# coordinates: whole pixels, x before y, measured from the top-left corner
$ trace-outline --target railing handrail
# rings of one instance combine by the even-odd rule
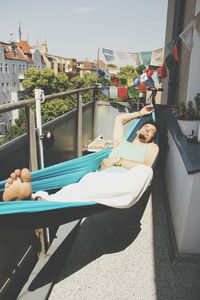
[[[30,98],[32,99],[21,100],[17,102],[4,104],[0,105],[0,113],[2,113],[17,109],[30,106],[31,105],[35,103],[35,98]],[[64,92],[57,93],[55,94],[45,95],[45,100],[52,100],[56,98],[62,98],[62,97],[71,95],[79,93],[90,90],[93,90],[97,87],[95,86],[89,86],[91,87],[87,87],[71,90]]]

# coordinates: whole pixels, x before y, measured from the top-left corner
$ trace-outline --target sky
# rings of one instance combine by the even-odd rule
[[[11,32],[15,40],[19,40],[18,28],[20,21],[22,30],[22,40],[28,40],[31,45],[47,42],[48,48],[48,52],[55,55],[67,57],[73,57],[79,60],[87,59],[92,60],[97,59],[97,49],[100,48],[100,59],[104,59],[101,48],[111,49],[115,51],[121,51],[136,52],[156,49],[164,46],[167,9],[168,0],[125,0],[121,1],[113,0],[59,0],[55,1],[49,0],[36,0],[32,1],[22,0],[17,1],[3,1],[1,4],[1,10],[0,41],[7,42],[11,40]]]

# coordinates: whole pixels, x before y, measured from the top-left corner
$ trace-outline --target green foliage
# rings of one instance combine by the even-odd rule
[[[21,110],[19,116],[19,118],[15,120],[15,125],[11,126],[9,130],[8,129],[8,133],[2,140],[2,142],[3,144],[15,138],[16,137],[21,135],[26,132],[27,127],[26,126],[26,119],[24,110]]]
[[[137,71],[133,66],[129,65],[125,66],[124,66],[120,68],[120,71],[118,75],[120,78],[124,78],[128,80],[129,78],[132,79],[138,76],[138,72]]]
[[[186,103],[182,102],[178,105],[178,114],[177,118],[181,120],[199,120],[200,118],[199,111],[199,107],[197,106],[198,102],[195,102],[196,106],[196,109],[194,106],[194,102],[192,101],[188,101],[187,106]]]
[[[200,93],[197,93],[195,97],[194,98],[195,103],[198,116],[200,116]]]
[[[114,64],[110,63],[111,64],[107,64],[107,67],[116,68],[118,67]]]
[[[145,65],[139,65],[136,69],[137,72],[140,76],[142,74],[145,69],[146,71],[146,69]]]
[[[44,90],[45,95],[66,91],[69,87],[70,86],[68,78],[66,74],[64,73],[54,74],[54,73],[51,69],[45,68],[41,70],[32,67],[28,69],[25,73],[25,78],[27,78],[23,81],[23,85],[25,89],[25,97],[27,98],[34,97],[34,89],[40,89]]]

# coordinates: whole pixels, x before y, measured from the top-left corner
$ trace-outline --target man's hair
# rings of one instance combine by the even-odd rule
[[[147,124],[151,124],[151,125],[155,126],[156,130],[155,134],[151,142],[156,140],[157,135],[158,131],[158,123],[157,123],[152,120],[150,120],[144,123],[139,127],[138,131],[144,126]]]
[[[158,123],[153,121],[154,120],[150,120],[148,121],[147,121],[141,125],[138,129],[139,130],[144,126],[147,124],[151,124],[151,125],[155,126],[157,132],[158,128]]]

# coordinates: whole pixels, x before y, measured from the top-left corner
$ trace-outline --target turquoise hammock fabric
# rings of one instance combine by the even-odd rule
[[[32,172],[32,188],[34,192],[41,190],[49,190],[62,188],[64,186],[69,184],[78,182],[83,176],[89,172],[94,172],[98,170],[100,166],[102,160],[108,157],[112,149],[111,148],[107,148],[100,151],[88,155],[73,159],[69,161],[58,164],[36,171]],[[0,215],[6,215],[22,213],[30,213],[46,211],[54,210],[62,208],[77,207],[82,207],[86,206],[95,205],[97,202],[89,202],[85,203],[81,202],[56,202],[24,200],[22,201],[0,202]],[[131,126],[125,135],[125,137],[128,141],[129,138],[135,131],[141,120],[142,119],[137,119],[132,122]],[[0,182],[0,191],[4,191],[4,185],[6,181],[5,180]]]

